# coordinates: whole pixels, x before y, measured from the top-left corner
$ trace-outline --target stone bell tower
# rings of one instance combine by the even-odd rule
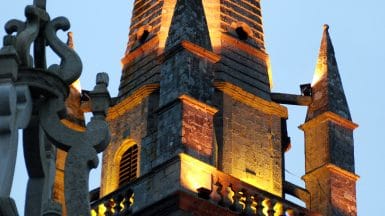
[[[284,154],[290,143],[286,128],[287,108],[281,105],[289,100],[289,104],[310,105],[310,96],[271,93],[271,76],[269,68],[269,57],[265,50],[260,0],[161,0],[157,1],[135,0],[126,53],[122,60],[123,68],[118,95],[108,113],[108,119],[112,133],[111,143],[103,154],[102,176],[100,192],[93,192],[91,205],[94,213],[120,213],[125,216],[129,212],[135,215],[185,215],[192,211],[198,215],[275,215],[312,215],[310,211],[285,200],[285,193],[303,194],[299,197],[309,197],[309,191],[285,182],[284,173]]]
[[[244,1],[237,3],[233,1],[157,1],[153,3],[137,0],[134,7],[126,55],[122,60],[123,70],[117,103],[110,111],[110,120],[114,134],[113,143],[104,157],[103,181],[109,184],[102,187],[102,193],[110,192],[115,189],[117,180],[109,169],[118,170],[113,164],[117,156],[108,154],[116,154],[125,142],[138,144],[140,154],[138,176],[148,173],[155,167],[181,153],[185,153],[216,167],[247,182],[268,190],[277,195],[282,197],[282,143],[281,123],[287,116],[286,108],[271,101],[270,95],[269,64],[268,56],[265,52],[264,45],[261,10],[259,1]],[[207,17],[205,11],[211,11]]]

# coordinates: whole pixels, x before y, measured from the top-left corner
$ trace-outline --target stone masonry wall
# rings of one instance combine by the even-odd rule
[[[191,103],[188,101],[183,100],[182,128],[182,143],[186,146],[186,150],[188,154],[193,156],[204,161],[209,164],[213,164],[213,161],[216,149],[213,139],[213,112],[205,109],[196,104]]]
[[[159,113],[158,120],[159,124],[158,125],[157,139],[156,154],[156,159],[153,163],[153,166],[157,166],[167,161],[178,154],[184,152],[185,148],[182,144],[182,103],[178,100],[168,106],[163,108]]]
[[[256,56],[250,55],[250,51],[251,47],[244,47],[244,49],[240,49],[239,43],[243,43],[236,40],[227,41],[225,36],[222,39],[221,57],[220,61],[216,67],[215,78],[217,80],[223,80],[231,83],[238,86],[247,91],[267,100],[270,100],[270,87],[268,73],[268,66],[266,60]]]
[[[346,170],[354,173],[354,151],[353,130],[342,127],[332,122],[323,122],[316,126],[306,129],[305,137],[306,161],[306,170],[309,172],[322,166],[326,164],[331,163],[336,165]]]
[[[221,28],[220,49],[214,49],[220,54],[221,59],[218,65],[216,66],[215,79],[228,82],[238,86],[245,90],[266,100],[270,100],[270,82],[268,74],[268,56],[265,52],[261,8],[259,0],[220,0],[220,12]],[[242,38],[237,31],[237,28],[242,28],[247,35],[247,38]]]
[[[311,173],[310,175],[306,175],[304,178],[306,185],[306,189],[311,192],[311,196],[310,203],[306,203],[306,206],[312,210],[312,211],[321,213],[321,215],[331,215],[331,209],[329,204],[331,200],[330,199],[331,188],[330,187],[330,174],[326,169],[322,169]]]
[[[318,212],[322,215],[326,215],[337,216],[341,215],[346,216],[357,216],[356,201],[356,180],[350,176],[345,174],[344,171],[336,171],[326,165],[306,175],[304,178],[306,185],[307,190],[311,191],[311,203],[307,203],[308,208],[311,208],[312,211]]]
[[[305,137],[305,152],[306,150],[305,160],[306,170],[311,171],[316,169],[328,163],[330,159],[329,155],[330,149],[328,143],[328,123],[324,122],[316,127],[310,128],[306,130]]]
[[[212,85],[213,73],[211,64],[208,60],[196,56],[188,51],[182,50],[177,53],[165,62],[164,63],[161,70],[160,107],[176,99],[183,94],[187,94],[202,102],[206,102],[210,100],[214,89]]]
[[[332,205],[335,211],[333,215],[344,215],[355,216],[357,215],[356,192],[356,182],[352,179],[338,173],[331,172],[331,183],[332,187],[331,192],[332,193],[331,200]]]
[[[154,167],[163,163],[169,160],[182,152],[194,157],[209,164],[213,164],[216,153],[216,145],[213,138],[214,134],[213,129],[213,115],[215,114],[216,110],[186,95],[182,95],[178,100],[163,108],[161,110],[158,117],[159,122],[158,129],[158,133],[156,151],[156,160],[152,162],[152,166]]]
[[[111,133],[111,140],[110,144],[107,148],[103,153],[102,168],[101,193],[102,196],[107,194],[118,188],[119,174],[119,165],[116,160],[117,154],[124,143],[128,141],[129,142],[138,144],[139,153],[141,150],[141,145],[142,139],[147,133],[147,122],[148,114],[149,100],[147,97],[143,102],[132,109],[127,111],[121,116],[109,122]],[[139,161],[142,162],[141,157],[139,157]]]
[[[126,97],[131,94],[136,90],[144,85],[148,84],[159,83],[160,77],[159,79],[160,73],[160,63],[158,59],[157,50],[157,47],[150,47],[125,64],[123,70],[120,83],[119,90],[119,96],[122,101]]]
[[[221,18],[220,16],[221,21],[221,25],[222,31],[227,32],[233,32],[235,27],[230,24],[242,22],[249,26],[252,33],[249,40],[247,42],[257,48],[264,50],[264,41],[261,10],[260,4],[260,0],[221,0]]]
[[[334,132],[329,134],[329,137],[331,146],[330,150],[331,158],[331,162],[337,166],[353,173],[355,172],[354,159],[354,148],[353,131],[350,129],[342,127],[340,125],[330,122],[329,125],[330,130]]]
[[[134,6],[131,22],[129,40],[127,48],[127,52],[135,48],[134,45],[137,41],[136,34],[140,27],[147,25],[154,27],[151,31],[155,34],[160,31],[161,25],[161,18],[164,0],[136,0]]]
[[[223,138],[218,139],[218,142],[223,139],[221,143],[218,143],[219,149],[219,162],[224,172],[228,173],[236,177],[249,183],[279,196],[282,196],[282,161],[281,138],[281,121],[280,117],[275,116],[264,113],[233,99],[225,94],[223,94],[222,122],[223,126]]]

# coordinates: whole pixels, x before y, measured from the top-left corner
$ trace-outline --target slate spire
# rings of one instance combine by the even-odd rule
[[[182,41],[186,40],[200,46],[201,47],[211,51],[212,50],[209,33],[208,27],[205,14],[203,5],[201,0],[177,0],[176,7],[175,5],[174,13],[169,31],[168,38],[166,44],[166,50],[173,47]]]
[[[306,121],[310,120],[325,112],[332,112],[346,119],[351,120],[351,117],[341,80],[335,55],[334,49],[329,33],[329,26],[324,24],[324,30],[318,59],[312,84],[313,97],[313,101],[308,110]]]

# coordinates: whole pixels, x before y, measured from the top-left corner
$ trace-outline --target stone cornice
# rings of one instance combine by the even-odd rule
[[[158,36],[156,36],[154,37],[133,51],[127,54],[121,59],[121,63],[123,66],[134,60],[136,58],[153,49],[158,46],[159,42],[159,40]]]
[[[218,62],[220,60],[220,56],[211,51],[208,50],[188,41],[185,40],[181,42],[181,46],[192,53],[203,58],[205,58],[214,63]]]
[[[141,103],[144,98],[145,98],[155,91],[159,88],[159,84],[148,84],[143,86],[134,92],[129,96],[125,98],[125,99],[109,109],[108,111],[107,118],[108,121],[112,120],[122,115],[128,111],[126,110],[129,110]]]
[[[287,108],[277,103],[270,101],[268,101],[256,96],[253,94],[246,91],[239,87],[227,82],[216,82],[215,81],[214,86],[221,91],[230,96],[234,99],[254,108],[268,114],[275,115],[276,115],[282,118],[288,118],[288,112]]]
[[[358,126],[359,125],[339,115],[329,111],[322,114],[299,126],[299,127],[301,130],[305,130],[309,128],[313,127],[320,124],[324,122],[330,121],[342,126],[348,129],[355,130]]]
[[[303,176],[302,175],[302,179],[306,181],[307,178],[317,172],[320,171],[327,169],[329,171],[339,175],[343,176],[352,180],[353,181],[358,181],[360,177],[361,176],[356,175],[356,174],[344,169],[337,166],[331,163],[327,163],[307,173]]]
[[[330,171],[346,177],[351,179],[351,180],[355,181],[359,180],[360,176],[357,175],[351,172],[337,166],[333,164],[329,164],[325,166],[330,170],[328,171]]]
[[[221,40],[226,41],[231,44],[233,44],[239,49],[245,52],[266,62],[267,64],[269,58],[267,54],[263,51],[250,45],[239,40],[226,34],[222,34]]]
[[[184,103],[186,103],[193,107],[202,111],[210,114],[213,115],[217,112],[218,112],[218,108],[217,110],[216,108],[206,104],[200,101],[193,98],[192,97],[185,94],[184,94],[180,96],[179,95],[179,99]]]
[[[161,55],[160,56],[160,62],[164,62],[164,61],[177,53],[182,51],[186,51],[191,53],[197,56],[207,60],[214,64],[215,63],[219,62],[221,57],[213,52],[206,49],[189,41],[185,40],[183,40],[175,45],[171,48],[166,51]]]

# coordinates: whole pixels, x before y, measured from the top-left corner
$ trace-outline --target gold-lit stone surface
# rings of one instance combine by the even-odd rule
[[[288,117],[288,113],[287,108],[276,103],[269,101],[267,101],[254,95],[243,90],[237,86],[234,85],[230,83],[222,82],[215,82],[215,87],[222,91],[236,100],[261,111],[268,114],[271,114],[279,116],[283,118],[287,118]]]
[[[107,119],[108,120],[112,120],[122,115],[128,111],[129,110],[140,104],[146,97],[159,88],[159,84],[151,84],[143,86],[141,88],[136,91],[131,95],[116,105],[110,108],[108,112]]]

